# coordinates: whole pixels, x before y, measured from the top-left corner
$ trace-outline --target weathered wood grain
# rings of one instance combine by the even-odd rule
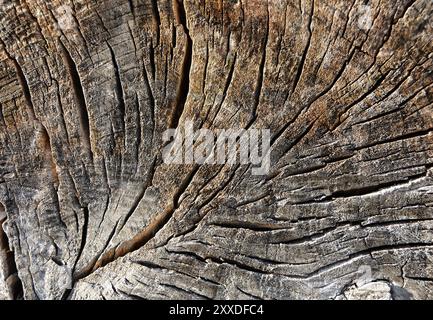
[[[348,298],[433,299],[433,2],[429,0],[299,0],[99,0],[0,0],[0,219],[4,221],[0,254],[0,281],[0,298],[40,299],[133,299],[137,298],[222,299],[344,299]],[[198,128],[268,128],[271,132],[271,172],[264,176],[253,176],[249,165],[168,165],[162,162],[163,131],[182,126],[191,119]]]

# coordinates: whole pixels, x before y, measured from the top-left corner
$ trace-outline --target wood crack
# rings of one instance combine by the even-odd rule
[[[12,251],[9,244],[9,240],[6,233],[3,229],[3,226],[8,218],[2,216],[3,212],[5,215],[5,210],[4,206],[0,202],[0,265],[3,266],[3,270],[0,271],[4,275],[4,279],[8,288],[8,292],[12,300],[21,300],[23,297],[23,285],[18,275],[18,269],[15,260],[14,251]]]
[[[186,39],[184,51],[184,55],[181,69],[180,78],[178,81],[178,86],[176,96],[176,100],[174,104],[174,108],[169,123],[169,128],[177,128],[180,118],[183,113],[185,105],[189,92],[190,79],[190,75],[192,60],[192,50],[193,42],[189,30],[187,26],[187,19],[184,5],[183,0],[172,0],[175,17],[177,23],[182,26]]]
[[[72,88],[74,95],[75,102],[78,108],[79,121],[84,145],[88,149],[91,160],[93,163],[93,154],[91,145],[90,126],[89,116],[85,98],[84,91],[76,64],[68,51],[61,41],[58,41],[59,45],[66,68],[67,67],[72,85]]]

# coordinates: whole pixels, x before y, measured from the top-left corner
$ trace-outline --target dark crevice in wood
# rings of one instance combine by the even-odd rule
[[[155,54],[153,45],[153,41],[152,41],[149,46],[149,62],[151,70],[152,78],[153,81],[155,81],[156,74],[155,57],[154,58]]]
[[[128,0],[128,4],[132,15],[135,19],[135,7],[133,1],[135,0]]]
[[[340,115],[340,121],[335,124],[333,128],[330,129],[333,131],[339,127],[344,122],[341,119],[346,112],[347,112],[354,106],[361,102],[367,97],[371,94],[373,94],[381,85],[388,75],[390,71],[387,71],[385,74],[381,75],[371,88],[370,88],[363,94],[361,96],[346,107],[345,107],[343,112],[341,116]]]
[[[26,79],[23,71],[21,67],[15,58],[14,58],[10,56],[8,57],[13,61],[16,71],[20,85],[22,88],[25,100],[27,105],[28,105],[30,114],[32,120],[36,120],[37,119],[35,113],[34,107],[31,96],[29,85]]]
[[[89,211],[87,205],[82,208],[83,217],[83,221],[81,237],[81,241],[79,250],[72,271],[73,273],[75,279],[77,277],[74,275],[77,263],[78,263],[84,251],[86,245],[87,239],[87,235],[89,224],[88,226],[89,218]]]
[[[270,242],[275,244],[280,243],[287,245],[297,245],[306,243],[314,241],[323,237],[339,229],[352,227],[354,226],[361,227],[359,222],[353,221],[344,221],[336,223],[332,226],[317,230],[316,232],[305,236],[301,236],[290,240],[277,242]],[[308,220],[303,221],[299,220],[297,223],[307,222]],[[321,220],[317,218],[313,220]],[[324,219],[326,218],[321,218]]]
[[[264,38],[264,45],[262,49],[262,53],[261,60],[259,66],[258,76],[257,78],[256,87],[254,93],[254,100],[252,108],[252,121],[254,121],[257,116],[256,114],[257,108],[259,104],[263,85],[264,74],[265,70],[266,57],[268,46],[270,26],[270,22],[269,5],[267,1],[267,5],[266,32]]]
[[[146,299],[140,296],[130,293],[128,293],[120,289],[117,289],[118,293],[120,293],[122,295],[126,296],[128,299],[133,300],[146,300]]]
[[[361,125],[366,124],[373,121],[383,118],[389,115],[397,113],[399,111],[401,111],[401,109],[393,109],[375,115],[369,118],[355,122],[356,123],[351,124],[351,126],[357,125]]]
[[[222,183],[219,188],[215,189],[213,193],[204,201],[200,205],[198,208],[198,210],[200,210],[206,206],[214,199],[218,196],[218,194],[226,188],[234,178],[238,169],[241,167],[239,163],[238,163],[231,173],[227,180]]]
[[[408,102],[415,98],[419,93],[425,91],[427,92],[427,90],[433,83],[433,82],[429,82],[429,83],[419,89],[414,92],[403,101],[400,103],[399,103],[398,107],[401,107],[407,104],[408,104]]]
[[[3,229],[3,225],[6,221],[8,217],[4,217],[5,213],[5,208],[0,202],[0,254],[1,266],[4,268],[1,271],[4,277],[11,300],[21,300],[23,297],[23,285],[18,275],[18,271],[17,266],[15,260],[14,252],[10,249],[9,240],[6,233]]]
[[[153,137],[155,133],[156,123],[156,111],[155,98],[151,88],[149,80],[146,69],[144,67],[143,69],[143,77],[144,79],[146,92],[149,99],[150,112],[150,116],[152,124],[152,133],[153,131],[152,138],[152,143],[153,141]]]
[[[161,24],[157,0],[151,0],[151,4],[153,17],[153,22],[156,30],[157,36],[157,45],[159,45],[160,39],[160,26]],[[155,77],[155,73],[154,71],[153,74],[154,79]],[[153,50],[153,48],[151,45],[151,50]],[[153,68],[153,71],[156,69],[154,68]],[[153,61],[153,59],[150,60]]]
[[[346,19],[343,28],[341,29],[341,33],[339,30],[339,32],[343,38],[344,38],[350,18],[351,17],[350,14],[354,6],[357,1],[355,0],[351,3],[349,10],[347,11],[347,15],[345,15]]]
[[[81,207],[80,202],[80,198],[79,200],[80,195],[77,188],[76,184],[69,170],[65,170],[64,178],[66,178],[68,182],[69,185],[73,188],[72,197],[72,202],[75,207]],[[79,232],[79,217],[74,207],[72,210],[74,214],[75,230],[76,234],[80,233]]]
[[[294,80],[293,89],[291,90],[292,94],[296,89],[303,72],[306,58],[310,47],[312,35],[312,29],[311,27],[313,19],[314,13],[314,0],[313,0],[311,6],[311,10],[309,15],[308,26],[308,32],[309,34],[306,45],[303,52],[300,63],[299,63],[296,74]]]
[[[179,187],[173,198],[173,204],[175,210],[179,207],[179,201],[181,197],[191,183],[200,167],[199,165],[195,165],[194,167],[188,174],[182,182]]]
[[[376,192],[389,188],[401,186],[403,184],[408,184],[411,180],[423,177],[426,174],[424,173],[417,175],[406,178],[400,179],[402,180],[393,181],[385,183],[380,183],[373,185],[361,187],[345,190],[340,190],[333,192],[329,197],[325,197],[324,202],[328,199],[332,199],[332,200],[340,198],[345,198],[357,196],[364,196]]]
[[[136,123],[136,130],[135,135],[136,139],[135,150],[135,159],[136,163],[135,174],[137,174],[138,167],[139,165],[139,156],[140,150],[142,146],[142,136],[141,119],[141,115],[139,98],[137,93],[135,93],[135,98],[134,103],[135,109],[134,111],[137,118]]]
[[[154,263],[149,261],[139,260],[134,260],[130,262],[150,269],[164,270],[167,269],[163,267]]]
[[[118,100],[118,110],[120,111],[120,115],[122,120],[122,129],[125,130],[125,109],[126,109],[124,97],[124,92],[120,75],[120,71],[118,63],[116,59],[115,54],[111,46],[107,43],[110,53],[112,64],[114,69],[115,87],[116,96]]]
[[[415,64],[410,70],[408,70],[407,74],[403,77],[395,84],[391,90],[390,90],[377,101],[373,104],[374,105],[369,106],[369,109],[377,105],[381,102],[386,100],[389,97],[395,92],[399,89],[400,89],[402,84],[411,76],[412,72],[415,68],[420,66],[419,64]],[[366,120],[362,120],[361,122],[357,122],[353,124],[356,124],[368,121],[368,119]],[[402,104],[398,105],[401,106],[401,105]]]
[[[52,182],[54,186],[55,190],[56,188],[56,191],[59,185],[59,175],[57,170],[57,166],[55,162],[54,157],[53,151],[51,147],[51,140],[45,127],[41,127],[41,139],[43,150],[42,150],[45,154],[46,161],[49,165],[51,170],[51,175],[53,180]]]
[[[214,263],[216,263],[222,265],[226,264],[226,265],[238,268],[238,269],[246,271],[263,275],[267,275],[271,274],[271,272],[248,265],[232,259],[230,259],[226,257],[222,258],[216,257],[207,257],[204,259],[208,259]],[[260,265],[265,266],[265,263]]]
[[[227,221],[223,222],[213,222],[206,225],[219,227],[221,228],[236,229],[240,230],[241,229],[248,230],[256,232],[270,232],[278,230],[282,230],[287,229],[287,227],[281,226],[272,226],[268,224],[263,224],[258,223],[256,224],[251,222],[245,221]]]
[[[369,118],[364,119],[351,123],[351,126],[365,124],[369,122],[373,121],[399,111],[403,113],[405,110],[401,107],[404,107],[407,103],[408,102],[414,98],[421,92],[433,83],[428,83],[427,87],[423,87],[417,90],[402,102],[400,103],[393,109],[379,113]],[[378,104],[383,100],[386,98],[384,98],[379,101],[375,103],[367,109],[370,109]],[[412,115],[414,112],[409,114],[405,114],[406,118]],[[392,90],[397,90],[398,88],[397,87]],[[427,104],[426,106],[430,105],[431,104]],[[409,73],[408,78],[410,75]],[[407,79],[407,76],[406,78],[403,79]],[[414,111],[417,112],[418,110]]]
[[[194,274],[191,274],[178,270],[159,265],[149,261],[139,260],[133,260],[130,262],[149,269],[153,269],[156,272],[165,272],[176,273],[187,277],[195,280],[198,277]],[[213,286],[217,285],[218,286],[222,285],[212,280],[199,276],[200,280],[202,280],[212,285]]]
[[[327,165],[327,163],[326,160],[324,164],[319,164],[307,167],[301,167],[297,170],[284,175],[283,178],[291,177],[299,175],[310,174],[318,171],[326,167]],[[279,172],[284,172],[284,171],[287,167],[289,170],[293,170],[292,166],[293,165],[289,164],[279,169]]]
[[[111,193],[108,193],[105,201],[104,210],[100,221],[98,225],[98,231],[99,231],[101,226],[105,219],[106,214],[109,206],[111,195]]]
[[[400,219],[393,221],[381,221],[361,224],[362,229],[363,228],[380,227],[386,227],[390,226],[407,224],[416,223],[421,223],[426,222],[433,221],[433,218],[414,218],[412,219]],[[425,205],[424,208],[426,208]]]
[[[59,44],[64,62],[67,69],[68,70],[72,85],[72,88],[74,95],[75,102],[78,108],[78,113],[80,125],[85,146],[89,150],[91,158],[93,162],[93,153],[91,148],[90,127],[89,117],[88,110],[86,104],[84,92],[83,88],[77,67],[69,52],[61,41],[59,41]]]
[[[305,276],[304,278],[310,278],[314,277],[338,267],[348,262],[357,258],[377,252],[386,251],[403,250],[408,249],[412,250],[416,248],[424,248],[433,247],[432,243],[405,243],[403,244],[396,244],[384,245],[368,248],[348,255],[348,257],[344,259],[337,261],[319,268]]]
[[[6,132],[6,130],[7,126],[5,120],[3,112],[3,106],[0,102],[0,122],[4,127]]]
[[[53,197],[55,200],[56,211],[57,213],[60,225],[66,230],[67,226],[61,217],[60,202],[58,190],[60,184],[59,179],[59,174],[57,170],[57,166],[54,158],[54,154],[51,145],[51,140],[46,128],[42,126],[41,131],[41,136],[43,152],[45,156],[45,163],[49,166],[51,173],[51,183],[53,187]]]
[[[187,294],[188,296],[193,295],[199,298],[207,300],[211,299],[211,297],[206,296],[202,294],[189,290],[181,288],[173,284],[170,284],[162,282],[159,284],[162,286],[164,286],[173,290],[182,292]]]
[[[56,93],[57,98],[58,102],[60,116],[61,120],[60,120],[64,129],[66,140],[68,143],[69,145],[70,143],[70,141],[68,129],[65,120],[65,115],[61,99],[60,92],[60,87],[58,82],[56,79],[52,79],[52,80],[56,85],[57,88]]]
[[[302,140],[309,134],[311,130],[317,122],[317,118],[316,118],[304,128],[302,130],[300,133],[294,136],[294,140],[280,150],[276,153],[277,157],[276,158],[278,159],[288,152],[294,147],[299,145]]]
[[[196,252],[192,252],[180,249],[181,250],[172,250],[165,248],[163,250],[170,254],[182,255],[193,259],[203,263],[206,263],[206,258],[205,258],[201,256],[197,253]]]
[[[128,212],[125,216],[123,223],[120,224],[119,231],[120,232],[124,227],[127,223],[130,218],[134,213],[143,199],[146,191],[152,184],[156,168],[156,157],[155,157],[149,170],[148,171],[147,176],[143,185],[142,186],[140,191],[138,195],[135,199]]]
[[[248,206],[249,205],[260,201],[268,197],[268,196],[272,196],[271,195],[269,191],[262,194],[260,195],[240,202],[235,205],[235,208],[239,208],[244,206]]]
[[[431,278],[427,277],[411,276],[405,276],[406,280],[407,279],[418,281],[427,282],[433,283],[433,277]]]
[[[297,114],[289,121],[280,128],[276,133],[272,135],[271,140],[271,147],[296,120],[299,116],[305,109],[310,107],[313,103],[317,101],[322,97],[326,95],[335,85],[343,74],[347,67],[351,61],[358,47],[355,47],[351,52],[347,60],[346,60],[338,71],[335,77],[332,81],[324,90],[314,97],[312,101],[308,103],[306,108],[301,108]],[[287,101],[289,94],[285,100]]]
[[[198,206],[197,211],[199,212],[206,206],[214,200],[218,195],[221,192],[227,187],[234,178],[238,169],[240,168],[240,164],[237,164],[226,181],[223,182],[220,187],[214,190],[211,195],[207,198]],[[197,218],[195,218],[190,227],[169,237],[169,238],[160,243],[157,247],[161,247],[168,243],[169,240],[175,238],[185,235],[192,232],[197,228],[199,224],[204,218],[205,214],[199,214]]]
[[[113,190],[110,184],[110,176],[108,171],[107,160],[104,155],[101,164],[102,162],[102,174],[107,188],[109,199],[111,199],[111,195],[113,194]]]
[[[181,25],[186,36],[185,51],[179,80],[173,112],[169,124],[169,128],[177,128],[179,121],[184,109],[187,98],[189,93],[190,75],[192,60],[192,50],[193,42],[188,29],[187,24],[187,19],[184,5],[183,0],[173,0],[174,13],[177,23]]]
[[[260,297],[246,291],[242,289],[238,286],[236,286],[237,289],[245,295],[249,297],[250,298],[258,300],[262,300],[264,299]]]
[[[97,256],[91,260],[87,267],[78,274],[77,273],[76,280],[80,279],[83,275],[91,273],[97,269],[105,265],[113,260],[116,248],[114,247],[106,251],[114,237],[117,234],[116,231],[121,221],[117,221],[109,235],[106,241],[104,246]]]
[[[418,137],[427,135],[433,132],[433,128],[429,128],[429,129],[418,131],[411,132],[387,139],[364,144],[359,146],[355,147],[355,150],[359,150],[373,147],[384,144],[398,142],[404,140]]]
[[[202,81],[202,94],[205,95],[206,84],[206,80],[208,72],[209,60],[209,46],[207,40],[206,42],[206,46],[205,61],[203,74]]]
[[[235,54],[234,59],[231,65],[225,84],[222,95],[221,103],[220,101],[218,108],[215,113],[210,123],[213,124],[216,118],[219,113],[227,95],[228,90],[232,81],[236,63],[237,59],[237,54]],[[209,109],[204,120],[204,122],[206,122],[208,118],[211,108],[209,108]]]
[[[61,297],[60,298],[61,301],[68,300],[69,300],[72,292],[72,289],[66,289],[63,293]]]

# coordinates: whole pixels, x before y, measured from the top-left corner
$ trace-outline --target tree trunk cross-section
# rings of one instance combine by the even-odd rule
[[[284,299],[433,299],[433,0],[0,0],[0,222],[0,299]],[[265,175],[253,175],[249,164],[185,165],[166,164],[162,157],[164,130],[183,127],[188,120],[198,129],[270,129],[270,172]]]

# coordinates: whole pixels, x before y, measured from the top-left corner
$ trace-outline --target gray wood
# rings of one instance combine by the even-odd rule
[[[38,299],[134,299],[138,298],[219,299],[428,299],[433,297],[433,121],[432,0],[337,0],[226,0],[100,0],[0,0],[0,212],[6,212],[4,241],[0,247],[0,298]],[[162,163],[162,134],[167,128],[181,127],[188,119],[205,128],[270,128],[272,136],[271,171],[267,176],[252,176],[249,165],[169,165]]]

